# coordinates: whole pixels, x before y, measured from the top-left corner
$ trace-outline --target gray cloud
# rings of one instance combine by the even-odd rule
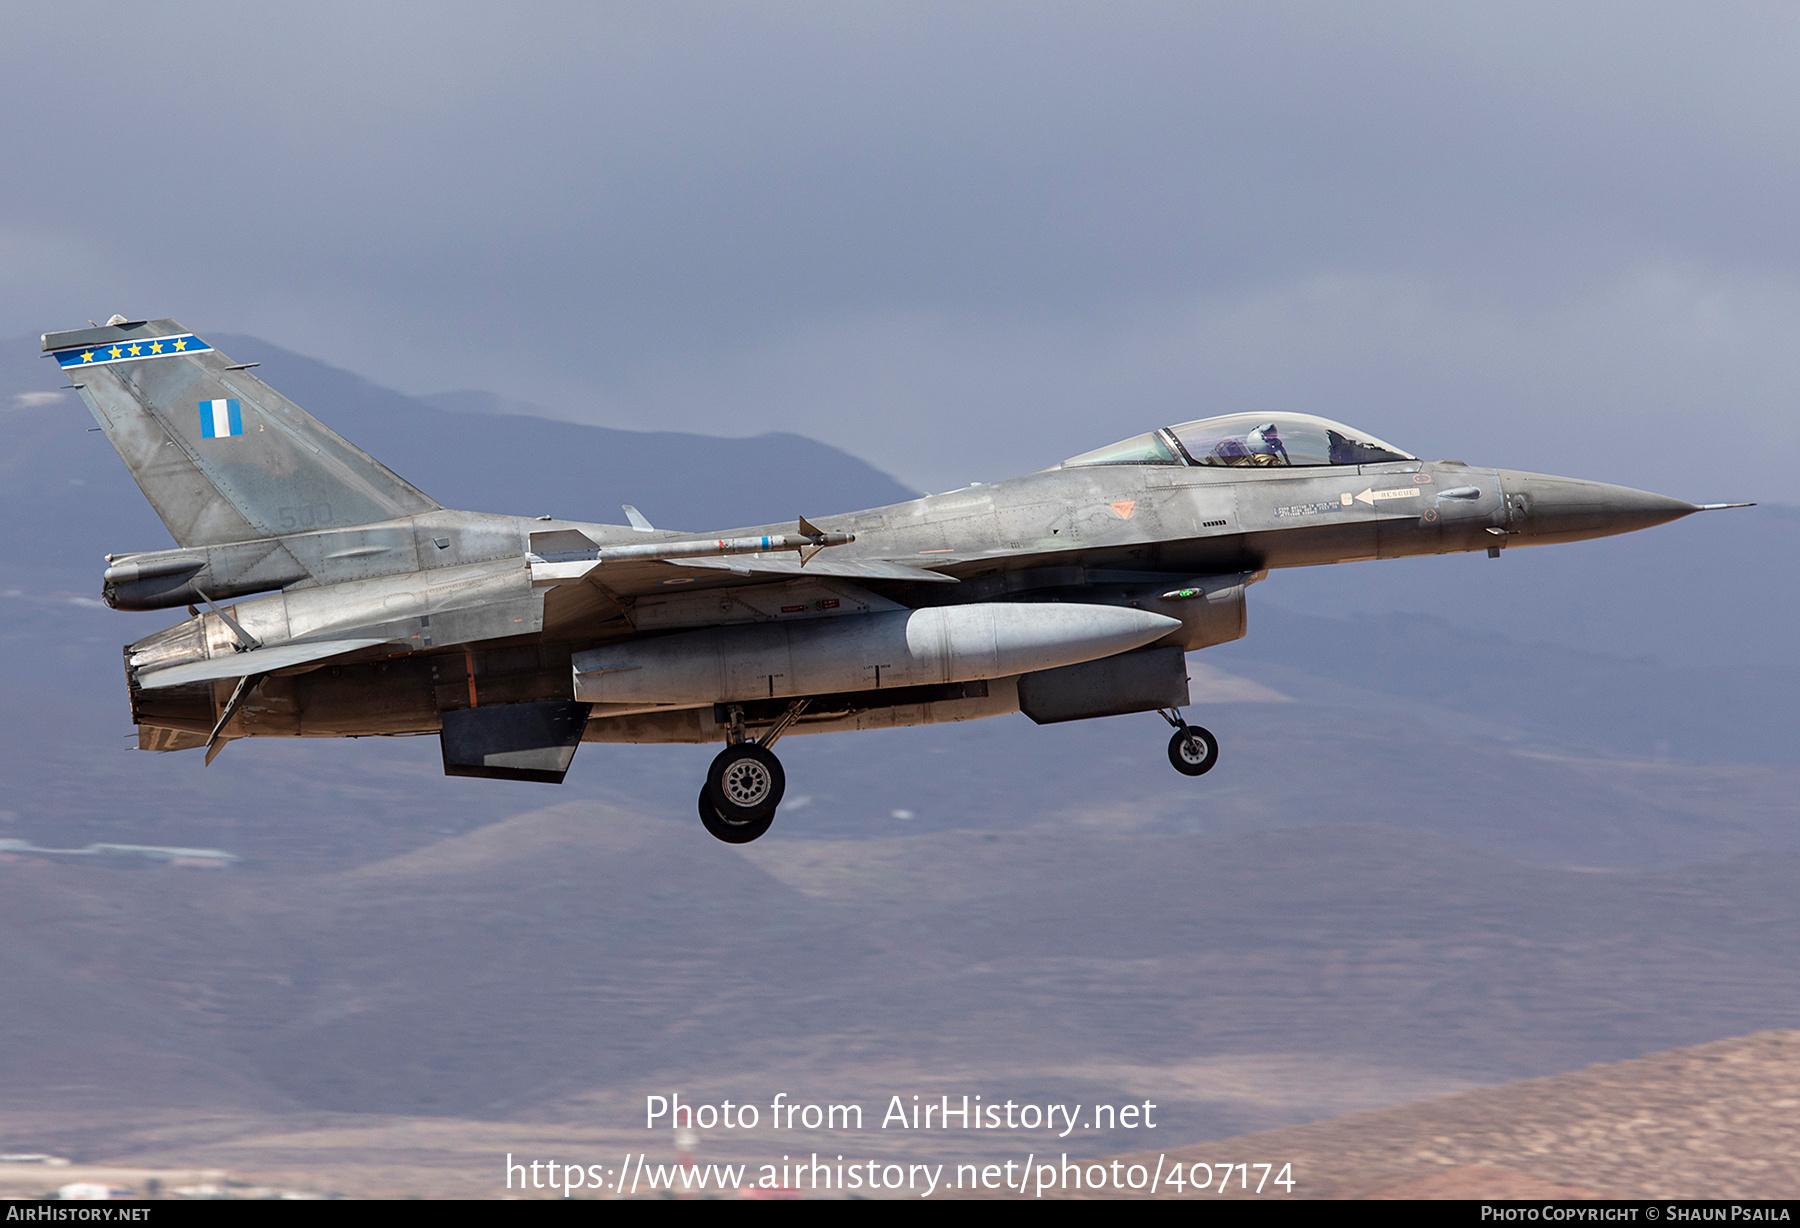
[[[724,431],[805,430],[934,489],[1033,467],[1158,422],[1251,405],[1309,409],[1353,420],[1416,451],[1587,473],[1700,497],[1800,498],[1784,460],[1792,451],[1800,281],[1794,226],[1798,16],[1783,6],[935,6],[313,6],[279,11],[174,4],[105,15],[106,32],[78,37],[54,11],[15,15],[0,55],[8,191],[0,196],[0,326],[14,335],[123,313],[176,315],[194,327],[256,332],[412,391],[488,386],[590,421]]]

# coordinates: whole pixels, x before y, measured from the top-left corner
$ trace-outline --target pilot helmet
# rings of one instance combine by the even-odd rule
[[[1253,454],[1277,456],[1286,456],[1286,450],[1279,436],[1276,424],[1271,421],[1258,426],[1247,434],[1246,443],[1249,451]]]

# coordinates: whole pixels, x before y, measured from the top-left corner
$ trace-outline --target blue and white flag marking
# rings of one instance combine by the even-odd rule
[[[202,438],[209,439],[243,435],[243,430],[239,399],[218,399],[199,402]]]
[[[176,336],[151,338],[60,350],[54,354],[62,369],[146,360],[151,358],[210,352],[212,347],[191,333]]]

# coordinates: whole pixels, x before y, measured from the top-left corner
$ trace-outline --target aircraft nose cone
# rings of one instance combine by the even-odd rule
[[[1519,545],[1581,540],[1639,530],[1678,519],[1700,510],[1696,505],[1675,498],[1626,487],[1585,480],[1501,470],[1501,483],[1508,500],[1508,528],[1524,536]]]

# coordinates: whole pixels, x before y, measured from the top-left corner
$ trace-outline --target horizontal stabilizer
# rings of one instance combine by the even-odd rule
[[[324,660],[391,641],[378,638],[358,638],[283,644],[224,655],[203,661],[191,662],[140,673],[137,683],[141,689],[156,689],[267,673]]]

